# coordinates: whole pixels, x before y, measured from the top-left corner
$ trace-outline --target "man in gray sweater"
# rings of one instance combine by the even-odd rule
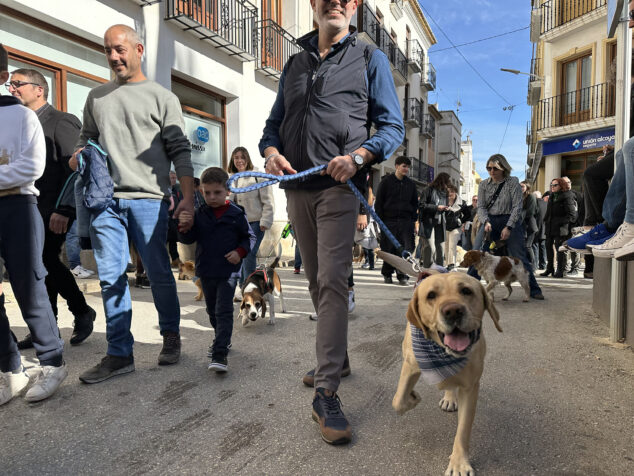
[[[101,284],[106,319],[107,355],[99,364],[79,376],[83,383],[98,383],[116,375],[134,371],[133,337],[130,331],[132,312],[126,269],[129,258],[128,237],[138,250],[146,269],[158,315],[163,344],[158,360],[159,365],[175,364],[180,357],[180,305],[166,247],[170,185],[169,172],[173,164],[179,179],[184,197],[174,212],[175,219],[185,210],[193,215],[193,174],[190,145],[184,133],[184,124],[179,101],[174,94],[144,76],[140,66],[144,48],[136,32],[126,25],[114,25],[107,30],[104,37],[104,49],[115,79],[94,89],[89,93],[84,110],[83,126],[76,152],[71,160],[72,167],[77,155],[90,139],[98,141],[108,154],[108,164],[114,184],[114,198],[108,209],[93,215],[90,233]]]

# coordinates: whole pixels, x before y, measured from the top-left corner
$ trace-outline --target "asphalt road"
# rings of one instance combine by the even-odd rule
[[[206,350],[213,337],[203,305],[193,299],[197,290],[191,282],[178,282],[182,309],[183,354],[179,365],[161,368],[155,363],[162,344],[150,290],[133,289],[136,372],[97,385],[81,385],[77,375],[100,360],[105,353],[104,318],[99,293],[87,295],[88,302],[99,311],[94,334],[82,346],[66,348],[69,377],[51,399],[32,405],[19,398],[0,408],[1,460],[0,473],[9,475],[32,474],[290,474],[403,474],[440,475],[444,473],[456,428],[456,414],[446,414],[437,407],[441,392],[421,382],[416,386],[424,402],[401,418],[390,407],[400,371],[400,344],[406,321],[404,315],[413,287],[383,284],[379,271],[356,270],[357,309],[350,315],[349,350],[353,375],[343,380],[339,393],[355,434],[351,445],[334,448],[322,442],[311,414],[312,390],[302,385],[300,376],[314,364],[314,323],[307,318],[312,309],[304,277],[284,268],[281,273],[289,313],[279,314],[275,327],[259,322],[244,328],[236,321],[228,375],[219,376],[207,370]],[[591,283],[581,278],[541,279],[547,301],[523,303],[518,288],[509,302],[498,302],[504,333],[497,333],[488,317],[485,322],[488,350],[471,444],[471,461],[479,475],[634,475],[634,352],[607,344],[608,330],[591,313]],[[7,305],[13,329],[20,338],[27,332],[15,302]],[[60,301],[60,326],[66,341],[72,331],[72,316]],[[35,365],[33,350],[23,353],[26,366]]]

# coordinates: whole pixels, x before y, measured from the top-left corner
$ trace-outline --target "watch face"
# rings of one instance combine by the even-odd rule
[[[358,154],[354,154],[353,157],[355,164],[359,167],[363,166],[364,165],[364,161],[362,156]]]

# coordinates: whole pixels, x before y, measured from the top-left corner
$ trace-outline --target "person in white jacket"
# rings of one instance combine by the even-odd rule
[[[41,368],[33,384],[26,393],[25,399],[32,402],[46,399],[54,393],[68,374],[63,358],[63,344],[45,285],[46,270],[42,260],[44,229],[43,221],[37,207],[37,197],[39,193],[33,184],[44,172],[46,157],[44,133],[36,114],[21,104],[19,100],[11,96],[0,96],[0,253],[10,277],[11,287],[33,338],[33,342]],[[11,331],[4,304],[5,300],[4,294],[0,293],[0,405],[7,403],[29,385],[29,377],[22,363],[15,336]],[[9,78],[7,51],[0,44],[0,83],[5,84]],[[17,89],[26,86],[25,81],[11,81],[12,88]]]
[[[272,187],[265,187],[250,192],[239,194],[231,194],[229,199],[244,208],[249,224],[256,236],[256,243],[247,256],[243,260],[239,285],[236,289],[236,294],[238,294],[241,286],[249,275],[254,271],[257,265],[257,253],[265,233],[272,226],[274,217],[274,203]],[[255,170],[247,149],[243,147],[236,147],[232,153],[228,169],[230,175],[240,172]],[[254,184],[257,179],[252,177],[239,178],[233,186],[241,188]]]

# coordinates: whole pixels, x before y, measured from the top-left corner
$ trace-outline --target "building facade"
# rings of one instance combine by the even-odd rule
[[[587,166],[595,162],[605,144],[614,145],[615,133],[616,89],[616,65],[617,39],[607,37],[607,0],[534,0],[531,21],[531,39],[534,43],[529,80],[528,104],[532,106],[531,120],[527,127],[528,156],[527,161],[527,179],[535,184],[537,189],[544,191],[551,179],[566,175],[570,177],[574,189],[580,190],[583,172]]]
[[[438,132],[438,151],[436,165],[438,173],[444,172],[449,174],[452,182],[459,191],[464,182],[464,179],[461,168],[461,143],[462,125],[455,112],[451,110],[440,111],[441,117]]]
[[[467,135],[467,139],[461,142],[460,148],[461,150],[460,159],[461,171],[461,175],[463,179],[461,188],[460,189],[460,195],[463,200],[470,204],[473,195],[477,194],[476,185],[475,164],[473,160],[473,145],[469,135]]]

